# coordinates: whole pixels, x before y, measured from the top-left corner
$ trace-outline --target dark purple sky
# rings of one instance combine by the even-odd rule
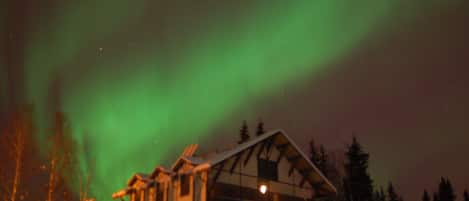
[[[405,196],[405,200],[419,200],[424,188],[430,191],[434,191],[441,176],[450,177],[461,200],[463,188],[469,188],[469,21],[469,6],[448,9],[432,13],[423,13],[412,21],[397,18],[388,26],[372,36],[345,58],[331,66],[338,70],[325,72],[315,77],[305,84],[293,89],[291,87],[280,89],[281,93],[265,99],[244,115],[233,117],[233,123],[221,127],[227,132],[236,132],[243,117],[249,120],[252,132],[254,132],[258,116],[262,118],[268,128],[282,128],[307,150],[307,142],[312,136],[331,150],[342,150],[350,140],[353,132],[371,155],[371,173],[378,185],[386,185],[390,180],[397,185],[397,190]],[[408,9],[402,12],[420,12]]]
[[[469,21],[469,7],[467,3],[445,9],[403,8],[389,21],[343,58],[330,65],[331,69],[317,74],[308,81],[297,85],[280,88],[277,93],[263,99],[243,113],[233,116],[226,120],[229,124],[221,125],[212,133],[233,133],[231,138],[224,136],[213,141],[227,143],[235,142],[236,133],[243,119],[248,120],[253,131],[258,118],[262,118],[268,128],[282,128],[293,137],[295,141],[306,149],[307,142],[313,137],[331,150],[343,150],[346,144],[350,142],[353,133],[357,136],[364,147],[371,155],[371,173],[377,184],[382,185],[390,181],[396,182],[397,190],[405,196],[405,200],[419,200],[424,188],[434,191],[441,176],[451,178],[460,199],[463,188],[469,188]],[[0,67],[0,96],[0,112],[6,111],[9,103],[21,99],[23,82],[22,60],[24,37],[26,19],[32,11],[33,7],[20,5],[20,1],[8,1],[8,20],[0,30],[1,43],[0,54],[0,64],[7,64]],[[7,95],[5,83],[11,83]],[[13,41],[7,31],[15,33]],[[409,20],[409,13],[416,17]],[[421,1],[424,8],[425,1]]]

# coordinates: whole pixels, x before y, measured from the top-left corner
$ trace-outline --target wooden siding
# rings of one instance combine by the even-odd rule
[[[241,187],[253,190],[257,192],[258,185],[257,154],[251,154],[249,159],[245,166],[244,162],[249,155],[249,149],[241,155],[241,160],[236,160],[236,157],[232,157],[224,162],[223,168],[217,180],[217,182]],[[269,181],[269,192],[277,193],[282,195],[302,198],[302,200],[312,198],[314,190],[307,182],[303,187],[300,187],[301,178],[302,178],[301,174],[295,169],[293,174],[289,175],[288,173],[291,166],[290,162],[283,157],[278,164],[278,181]],[[281,153],[273,145],[267,155],[264,151],[259,157],[276,161]],[[213,181],[219,167],[213,167],[210,172],[210,181]],[[262,146],[258,144],[255,148],[254,153],[258,153]],[[232,168],[235,162],[235,168]]]
[[[248,188],[246,187],[241,187],[236,185],[221,183],[216,183],[213,190],[209,196],[207,201],[235,201],[248,200],[271,201],[306,201],[301,197],[297,197],[285,194],[279,193],[275,193],[271,192],[264,195],[258,193],[257,189]],[[306,199],[307,201],[311,199]]]

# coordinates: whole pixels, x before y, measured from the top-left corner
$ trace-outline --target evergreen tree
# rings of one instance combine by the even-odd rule
[[[448,188],[447,192],[448,190],[447,195],[447,200],[450,201],[455,201],[456,199],[456,195],[453,187],[449,179],[447,178],[446,180],[447,190]]]
[[[245,142],[249,140],[250,139],[247,123],[246,121],[243,121],[243,124],[240,130],[240,141],[238,143],[240,144]]]
[[[374,200],[377,201],[386,201],[386,196],[382,187],[380,187],[380,189],[375,190],[374,195]]]
[[[439,201],[447,201],[445,197],[446,197],[447,191],[446,180],[442,177],[439,184],[438,189],[438,197]]]
[[[317,150],[317,148],[315,144],[314,139],[312,139],[309,144],[309,148],[310,154],[309,154],[311,162],[316,166],[318,167],[319,163],[319,154]]]
[[[328,172],[327,168],[328,164],[328,156],[323,145],[321,143],[319,151],[318,163],[317,165],[319,169],[324,175],[326,177],[328,177]]]
[[[372,180],[369,175],[368,170],[368,166],[369,154],[364,152],[361,145],[360,145],[354,136],[352,144],[348,148],[346,153],[345,174],[345,178],[347,186],[348,195],[344,195],[347,201],[369,201],[373,200],[373,191]]]
[[[399,197],[396,192],[392,184],[393,183],[389,183],[388,188],[388,199],[389,197],[388,201],[399,201]]]
[[[446,180],[442,177],[439,184],[438,189],[438,197],[439,201],[447,201],[446,196],[447,198],[447,189]]]
[[[379,201],[386,201],[386,196],[383,188],[381,185],[380,190],[380,197]]]
[[[439,198],[438,193],[435,192],[433,195],[433,201],[440,201]]]
[[[465,190],[463,194],[464,200],[465,201],[469,201],[469,194],[467,190]]]
[[[258,124],[257,128],[256,135],[259,136],[265,133],[264,126],[264,124],[261,120]]]
[[[427,191],[428,190],[424,190],[423,196],[422,197],[422,201],[430,201],[430,197]]]
[[[439,185],[438,196],[439,201],[455,201],[456,197],[454,190],[449,180],[450,179],[441,178]]]
[[[380,201],[380,197],[381,199],[379,190],[375,190],[374,194],[373,197],[374,195],[373,200],[376,201]]]
[[[349,180],[344,177],[342,182],[343,188],[343,195],[344,201],[353,201],[351,190],[351,186]]]
[[[337,194],[334,199],[336,201],[344,201],[343,192],[343,185],[342,181],[343,177],[342,172],[338,168],[343,169],[337,166],[339,166],[344,165],[342,161],[336,158],[333,152],[329,153],[328,154],[325,170],[326,168],[326,171],[327,177],[331,183],[335,186],[337,190]]]

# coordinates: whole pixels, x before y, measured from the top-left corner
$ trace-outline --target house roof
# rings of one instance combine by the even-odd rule
[[[191,162],[195,164],[200,164],[204,162],[209,164],[212,166],[216,165],[248,149],[268,140],[279,149],[284,149],[284,155],[307,180],[310,184],[318,190],[320,194],[333,194],[338,193],[336,189],[331,183],[308,158],[287,134],[282,130],[274,130],[256,137],[230,150],[219,153],[206,158],[205,160],[192,160]]]
[[[189,164],[195,165],[203,163],[203,159],[198,157],[193,156],[198,146],[197,144],[192,144],[187,147],[184,150],[182,154],[173,164],[171,168],[172,171],[176,171],[180,166],[179,165],[186,163],[191,163]]]
[[[171,173],[171,172],[167,170],[162,166],[157,166],[149,176],[150,179],[155,179],[155,177],[156,177],[161,173],[168,175],[172,174]]]
[[[139,180],[149,184],[158,174],[163,173],[169,175],[174,174],[174,171],[180,163],[189,163],[194,165],[194,169],[202,169],[215,166],[237,155],[258,145],[268,143],[274,146],[283,153],[283,154],[296,170],[302,174],[305,179],[316,191],[318,195],[323,195],[336,194],[337,190],[331,183],[308,158],[287,134],[282,130],[274,130],[253,138],[252,139],[237,146],[232,149],[214,154],[204,157],[195,156],[193,155],[197,147],[196,145],[192,145],[184,151],[183,155],[176,160],[171,169],[168,170],[160,166],[156,167],[153,172],[149,175],[141,173],[137,173],[132,176],[127,183],[128,187],[132,186],[135,182]],[[129,188],[125,189],[115,193],[114,197],[120,197],[128,192]]]
[[[146,182],[150,181],[149,176],[149,175],[142,173],[136,173],[128,180],[127,185],[129,186],[133,185],[135,181],[140,180]]]

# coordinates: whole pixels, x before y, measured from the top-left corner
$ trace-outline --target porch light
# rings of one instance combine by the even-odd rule
[[[259,192],[262,194],[266,194],[268,189],[267,185],[263,184],[262,183],[259,187]]]

